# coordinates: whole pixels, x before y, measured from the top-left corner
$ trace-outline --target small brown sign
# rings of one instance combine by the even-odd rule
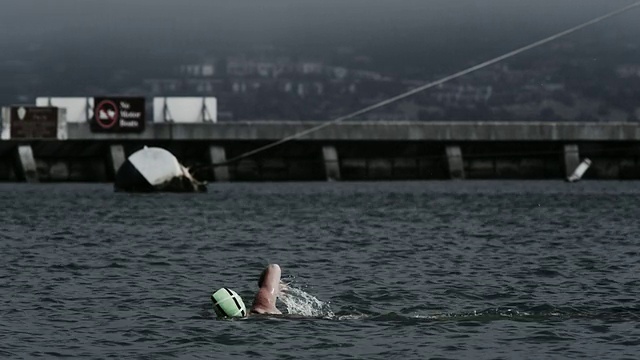
[[[11,139],[56,139],[58,134],[58,107],[17,106],[10,107],[11,131]]]

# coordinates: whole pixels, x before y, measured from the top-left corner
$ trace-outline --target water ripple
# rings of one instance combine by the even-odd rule
[[[636,182],[585,182],[572,186],[558,182],[471,182],[256,184],[212,184],[208,194],[114,194],[110,185],[28,185],[0,184],[0,195],[10,208],[0,225],[3,260],[0,270],[0,357],[13,359],[37,357],[114,358],[243,358],[258,357],[278,359],[325,358],[339,359],[434,358],[568,358],[629,359],[637,357],[640,325],[640,291],[638,251],[640,188]],[[230,321],[216,321],[209,300],[212,291],[224,285],[235,289],[250,305],[261,269],[269,262],[281,263],[286,281],[318,301],[310,316],[260,317]]]

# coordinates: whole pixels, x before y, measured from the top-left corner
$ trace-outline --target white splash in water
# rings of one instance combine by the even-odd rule
[[[286,306],[288,314],[312,317],[334,318],[335,316],[328,303],[322,302],[312,295],[300,289],[294,288],[289,285],[286,291],[279,297]]]

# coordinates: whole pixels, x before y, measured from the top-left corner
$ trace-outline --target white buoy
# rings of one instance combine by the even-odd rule
[[[567,179],[568,182],[574,182],[579,181],[590,166],[591,164],[591,160],[587,158],[585,158],[578,166],[574,171],[571,176],[570,175]]]
[[[147,146],[131,155],[122,165],[118,170],[115,180],[114,187],[116,191],[139,192],[151,192],[155,191],[178,192],[202,192],[206,191],[206,186],[194,179],[187,168],[180,164],[176,157],[168,151],[161,148]]]

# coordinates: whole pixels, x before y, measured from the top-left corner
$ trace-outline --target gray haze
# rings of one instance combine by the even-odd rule
[[[0,0],[0,103],[24,103],[39,95],[72,96],[101,93],[161,95],[216,94],[222,112],[230,119],[325,119],[361,108],[379,98],[391,97],[420,81],[432,80],[481,62],[633,3],[627,0],[201,0]],[[532,70],[521,78],[507,70],[495,69],[467,82],[484,103],[449,105],[449,89],[432,99],[414,100],[423,108],[391,109],[399,118],[490,119],[535,118],[587,119],[610,114],[612,119],[640,119],[640,108],[636,109],[640,78],[617,76],[635,71],[625,64],[640,64],[640,48],[636,45],[640,33],[639,8],[508,60],[509,67]],[[337,67],[351,68],[350,77],[336,82],[329,74],[301,78],[297,70],[282,78],[254,79],[260,88],[246,92],[237,89],[244,75],[234,77],[231,64],[238,64],[239,59],[286,62],[294,64],[317,61],[326,69]],[[204,85],[189,85],[182,64],[216,63],[216,75]],[[557,92],[531,89],[531,82],[556,84]],[[558,106],[552,109],[545,102],[551,95]],[[298,97],[292,95],[292,83],[298,84]],[[304,85],[318,94],[306,97]],[[167,88],[161,80],[168,79],[172,85]],[[586,104],[595,104],[585,115]],[[490,87],[489,95],[478,95]],[[437,113],[414,114],[433,110]]]
[[[218,45],[242,47],[248,45],[325,46],[354,45],[370,47],[392,46],[396,48],[420,46],[457,41],[524,41],[565,28],[630,3],[624,0],[263,0],[61,0],[2,0],[0,7],[0,44],[16,49],[38,41],[66,43],[87,40],[105,44],[122,43],[144,47]],[[631,25],[638,17],[638,13],[615,19],[602,27],[604,31],[616,23]]]

